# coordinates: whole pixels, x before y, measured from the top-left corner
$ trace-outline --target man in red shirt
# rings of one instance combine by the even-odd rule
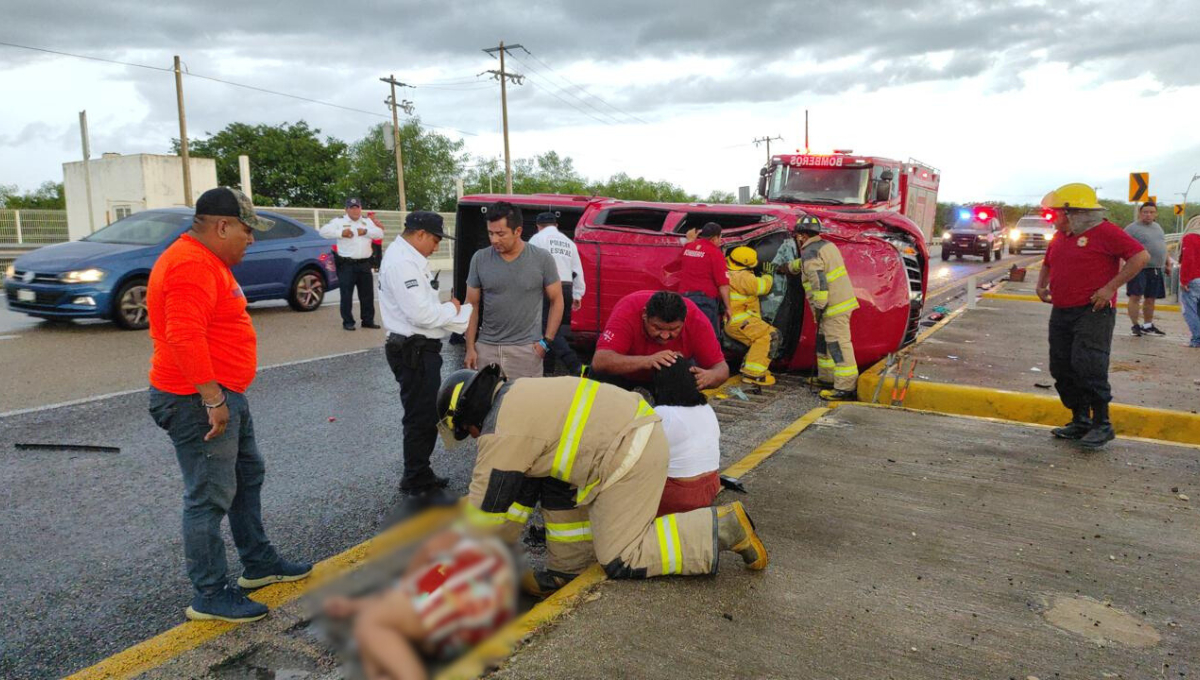
[[[198,198],[191,229],[165,250],[154,265],[148,282],[147,303],[153,351],[151,361],[149,410],[156,423],[167,432],[175,448],[184,483],[183,538],[188,575],[196,591],[186,612],[187,618],[243,622],[261,619],[269,612],[266,606],[249,600],[241,589],[306,578],[313,565],[282,560],[266,536],[262,523],[260,493],[266,469],[255,442],[253,424],[245,392],[257,373],[256,335],[246,308],[246,297],[229,268],[241,262],[255,232],[271,229],[271,221],[258,218],[249,199],[239,191],[223,187],[207,191]],[[236,588],[227,582],[226,548],[219,529],[226,514],[244,570]]]
[[[1189,223],[1181,242],[1179,266],[1180,270],[1180,283],[1179,296],[1184,317],[1191,333],[1191,338],[1186,347],[1200,348],[1200,218],[1193,218]]]
[[[714,222],[708,222],[698,231],[694,229],[687,232],[687,242],[681,254],[681,259],[678,288],[684,297],[692,301],[703,313],[719,336],[721,327],[720,318],[728,319],[731,306],[729,280],[725,263],[725,256],[720,247],[722,227]],[[724,311],[719,310],[722,302],[724,306]]]
[[[1050,369],[1062,402],[1073,414],[1071,423],[1052,431],[1055,437],[1077,440],[1086,448],[1099,448],[1115,437],[1108,413],[1111,391],[1108,379],[1109,360],[1114,326],[1117,289],[1137,274],[1147,263],[1149,255],[1138,241],[1107,220],[1092,188],[1085,184],[1066,184],[1045,196],[1041,207],[1052,211],[1058,236],[1050,242],[1038,279],[1037,292],[1040,299],[1053,305],[1049,325]]]
[[[592,368],[597,374],[596,379],[629,387],[651,388],[654,369],[666,367],[681,358],[692,358],[697,365],[691,369],[700,390],[718,386],[729,378],[729,369],[714,330],[694,303],[673,292],[648,290],[628,294],[616,304],[597,343]]]

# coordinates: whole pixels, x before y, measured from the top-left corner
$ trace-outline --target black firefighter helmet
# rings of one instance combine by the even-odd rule
[[[819,218],[813,215],[806,214],[798,220],[794,228],[794,233],[821,233],[824,231],[823,226]]]
[[[490,364],[479,370],[461,369],[449,375],[443,382],[437,395],[438,429],[447,447],[468,437],[468,426],[480,427],[490,410],[496,386],[505,379],[498,364]]]

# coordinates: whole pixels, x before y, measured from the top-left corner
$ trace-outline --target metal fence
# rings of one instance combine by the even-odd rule
[[[68,233],[66,211],[56,210],[0,209],[0,244],[48,244],[69,241]]]
[[[0,209],[0,245],[43,245],[68,241],[67,214],[65,210],[28,210]],[[331,220],[344,214],[343,209],[293,207],[277,208],[264,207],[263,209],[280,214],[318,229]],[[395,211],[375,211],[375,216],[385,229],[385,244],[391,242],[402,230],[407,212]],[[434,268],[450,268],[452,242],[447,238],[432,257]],[[454,213],[441,213],[444,220],[446,233],[454,236],[456,219]],[[0,264],[8,264],[1,259]]]

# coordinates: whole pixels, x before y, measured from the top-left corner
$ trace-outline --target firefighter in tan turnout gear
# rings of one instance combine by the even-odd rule
[[[851,337],[850,324],[851,312],[859,307],[852,283],[847,274],[843,258],[835,245],[821,237],[822,226],[818,217],[807,215],[798,220],[795,230],[800,257],[787,265],[788,273],[802,276],[802,285],[817,324],[816,348],[817,352],[818,382],[824,389],[819,393],[822,399],[837,401],[856,399],[858,372]]]
[[[752,270],[758,265],[757,253],[752,247],[740,246],[730,251],[726,258],[730,290],[730,320],[726,323],[725,332],[728,336],[749,347],[741,369],[744,382],[762,385],[775,385],[775,379],[769,370],[770,362],[777,356],[780,346],[780,336],[779,331],[761,318],[760,296],[770,293],[774,278],[768,274],[756,276]]]
[[[610,578],[642,578],[675,574],[684,575],[716,573],[719,550],[739,552],[750,569],[761,570],[767,566],[768,555],[741,502],[655,518],[668,467],[668,445],[657,414],[638,394],[587,379],[574,377],[524,378],[508,383],[494,364],[477,371],[464,369],[451,374],[443,383],[438,397],[439,427],[448,444],[470,436],[478,438],[478,450],[467,505],[468,525],[514,538],[532,511],[527,494],[530,484],[539,484],[549,550],[547,569],[525,580],[526,589],[543,596],[561,586],[598,559]]]

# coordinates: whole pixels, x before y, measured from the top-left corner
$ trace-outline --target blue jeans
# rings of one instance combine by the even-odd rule
[[[149,411],[156,424],[167,432],[174,446],[184,482],[182,524],[187,573],[199,595],[212,595],[227,585],[226,549],[220,531],[222,519],[228,514],[231,532],[243,566],[260,570],[273,567],[280,557],[267,538],[262,524],[261,489],[265,474],[265,465],[255,443],[253,424],[248,402],[243,394],[226,390],[230,419],[225,431],[220,437],[206,442],[203,437],[210,429],[207,411],[199,395],[178,395],[149,388]]]
[[[1191,338],[1189,343],[1190,347],[1200,347],[1200,278],[1193,278],[1185,288],[1181,286],[1179,294],[1183,316],[1191,333]]]

